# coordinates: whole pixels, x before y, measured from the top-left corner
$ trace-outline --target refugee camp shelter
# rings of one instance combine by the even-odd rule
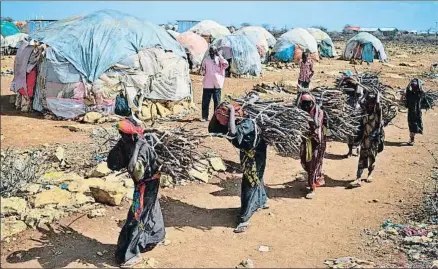
[[[227,27],[221,25],[214,21],[210,20],[205,20],[200,22],[188,30],[195,33],[203,37],[208,41],[213,41],[218,38],[229,35],[231,34]]]
[[[1,21],[0,24],[1,34],[4,38],[8,36],[14,35],[20,33],[20,31],[17,27],[16,25],[11,22],[7,21]]]
[[[191,69],[198,69],[200,66],[204,56],[209,46],[205,39],[200,36],[199,35],[189,31],[188,31],[178,35],[177,39],[182,46],[188,51]]]
[[[260,57],[262,58],[262,62],[264,62],[267,53],[269,49],[269,47],[273,47],[275,45],[276,41],[275,37],[264,28],[263,27],[255,26],[247,26],[249,27],[244,27],[236,31],[234,34],[239,35],[243,35],[247,37],[257,48],[259,52]]]
[[[363,32],[358,34],[349,40],[346,45],[343,54],[343,58],[347,60],[355,59],[359,59],[368,62],[373,62],[374,59],[378,59],[382,61],[387,61],[387,56],[385,52],[384,47],[382,43],[379,39],[372,35],[365,32]]]
[[[176,38],[181,34],[173,30],[166,30],[174,39],[178,39]]]
[[[391,37],[395,37],[397,35],[398,31],[398,29],[394,27],[388,27],[386,28],[379,28],[379,32],[383,34],[384,36]]]
[[[337,55],[336,50],[332,40],[328,34],[321,30],[317,28],[307,28],[306,30],[314,37],[317,42],[318,46],[318,52],[321,57],[325,57],[329,58],[338,56]]]
[[[283,62],[298,61],[301,59],[303,50],[310,52],[312,58],[318,59],[318,47],[316,39],[306,30],[302,28],[295,28],[281,35],[277,41],[273,49],[274,53],[274,57],[278,60]]]
[[[29,20],[26,25],[25,28],[26,28],[28,33],[30,34],[49,25],[49,24],[57,21],[58,20],[46,19],[37,19],[33,20]]]
[[[233,74],[242,76],[243,75],[259,76],[261,73],[261,60],[258,52],[256,47],[246,36],[240,35],[228,35],[215,40],[211,45],[222,51],[223,57],[229,62],[230,66],[230,72]],[[210,57],[207,51],[204,57]]]
[[[31,106],[35,110],[43,112],[50,111],[57,116],[65,118],[76,118],[90,111],[97,111],[105,114],[134,115],[141,118],[143,99],[155,100],[176,101],[191,97],[191,82],[184,48],[162,28],[145,20],[113,10],[104,10],[91,13],[87,15],[55,22],[37,31],[30,36],[31,41],[21,46],[15,59],[15,74],[11,87],[14,92],[18,92],[16,105],[24,110]],[[34,49],[35,44],[38,49]]]
[[[10,49],[14,50],[18,49],[18,48],[22,42],[28,38],[28,35],[23,33],[20,33],[16,34],[7,36],[4,38],[2,37],[1,41],[1,45],[2,51],[7,51]],[[9,52],[8,55],[10,54]]]

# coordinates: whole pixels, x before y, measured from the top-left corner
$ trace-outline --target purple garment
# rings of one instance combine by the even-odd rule
[[[33,46],[29,46],[27,41],[23,41],[22,45],[20,47],[17,52],[14,63],[14,78],[11,84],[10,89],[10,90],[14,92],[18,92],[19,89],[23,88],[27,88],[26,81],[27,70],[27,66],[30,56],[31,55],[33,50]]]

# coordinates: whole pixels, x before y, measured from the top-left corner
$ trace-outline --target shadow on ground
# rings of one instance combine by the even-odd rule
[[[43,268],[56,268],[65,267],[74,261],[86,265],[93,265],[100,267],[117,266],[113,257],[115,249],[115,245],[109,244],[103,244],[98,241],[85,236],[73,229],[67,226],[60,226],[55,229],[49,225],[48,229],[38,228],[42,235],[40,239],[31,239],[41,244],[41,246],[35,247],[28,250],[23,250],[17,251],[9,255],[6,259],[8,263],[21,263],[36,259]],[[101,252],[101,257],[96,253]]]

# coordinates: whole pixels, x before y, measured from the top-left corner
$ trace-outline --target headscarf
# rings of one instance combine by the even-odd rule
[[[225,126],[228,125],[229,120],[229,116],[230,112],[227,106],[226,107],[227,103],[221,103],[217,108],[215,112],[215,116],[218,121],[220,124]],[[244,115],[242,108],[239,104],[235,102],[231,102],[234,108],[236,116],[241,117]]]
[[[117,129],[122,132],[126,134],[131,135],[137,134],[143,137],[143,135],[144,129],[140,126],[138,124],[134,119],[130,118],[127,118],[120,121],[116,124]]]
[[[418,91],[422,91],[422,86],[423,82],[419,79],[417,78],[415,78],[411,80],[408,85],[407,89],[410,91],[414,90],[413,89],[413,87],[412,86],[414,81],[417,81],[418,89]]]

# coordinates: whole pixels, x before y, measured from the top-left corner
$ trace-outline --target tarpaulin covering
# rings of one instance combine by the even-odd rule
[[[113,65],[131,55],[136,54],[144,48],[159,47],[165,50],[173,51],[177,56],[186,57],[185,52],[178,42],[169,35],[164,29],[145,20],[113,10],[104,10],[95,12],[83,17],[79,17],[55,22],[47,26],[32,34],[31,38],[47,44],[52,47],[59,61],[63,58],[70,63],[90,82],[94,81]],[[49,60],[56,62],[56,59],[49,58]]]
[[[221,25],[214,21],[210,20],[205,20],[200,22],[188,30],[202,36],[211,36],[215,39],[225,36],[226,36],[231,34],[227,27]]]
[[[322,57],[333,57],[337,56],[337,55],[334,44],[333,44],[332,40],[328,34],[321,30],[317,28],[307,28],[306,30],[315,38],[317,42],[321,47],[321,53],[320,53]]]
[[[254,32],[258,33],[264,40],[266,40],[267,47],[266,50],[270,47],[272,47],[276,44],[276,40],[274,36],[268,31],[264,28],[259,26],[247,26],[249,27],[244,27],[235,32],[234,34],[243,34],[247,36]]]
[[[7,21],[1,21],[0,24],[0,28],[1,34],[4,38],[5,37],[13,35],[20,33],[19,29],[12,23]]]
[[[216,47],[220,50],[230,50],[232,58],[231,68],[231,72],[238,75],[244,75],[248,74],[251,75],[256,76],[260,75],[261,71],[261,60],[258,51],[256,47],[246,36],[238,35],[229,35],[215,41],[212,45]],[[208,50],[205,56],[208,57]]]
[[[387,60],[387,56],[384,49],[382,42],[377,38],[369,33],[361,32],[349,40],[346,45],[343,55],[344,59],[349,60],[353,58],[355,54],[354,52],[357,46],[362,46],[365,44],[370,43],[373,45],[374,49],[377,53],[380,60],[385,61]]]
[[[28,37],[28,35],[23,33],[19,33],[17,34],[11,35],[1,39],[1,47],[6,47],[17,48],[17,50],[20,46],[22,41],[26,40]]]
[[[247,37],[255,46],[260,48],[260,52],[262,52],[258,54],[262,57],[265,57],[264,52],[266,52],[269,48],[267,41],[263,35],[263,34],[258,31],[246,30],[242,30],[242,29],[235,32],[234,35],[242,35]]]
[[[175,39],[177,39],[180,34],[180,33],[177,32],[172,30],[165,30]]]
[[[295,46],[294,44],[286,40],[278,40],[278,41],[274,47],[273,50],[275,52],[274,57],[278,60],[282,62],[288,62],[292,60],[293,59]]]
[[[317,53],[317,43],[314,37],[306,30],[302,28],[297,28],[290,30],[282,35],[280,37],[277,41],[277,43],[283,41],[288,41],[291,43],[301,47],[302,49],[311,51],[309,52],[312,53]]]
[[[193,68],[195,68],[199,67],[206,52],[208,48],[208,44],[205,39],[200,36],[199,35],[189,31],[181,34],[177,37],[177,39],[183,47],[187,48],[191,57],[192,62],[193,64]]]

